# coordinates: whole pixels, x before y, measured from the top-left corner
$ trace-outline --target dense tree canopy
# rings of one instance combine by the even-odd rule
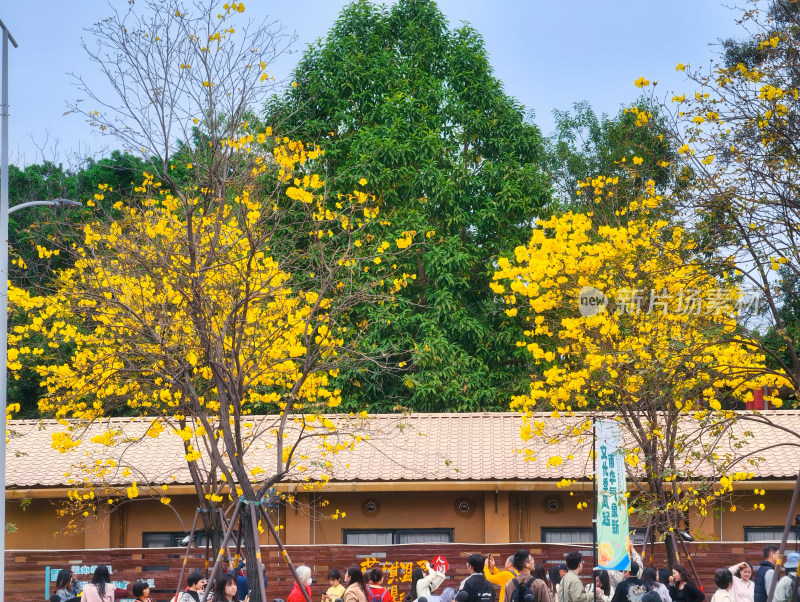
[[[265,120],[308,140],[316,140],[324,148],[329,183],[341,190],[349,190],[357,178],[366,175],[391,223],[391,233],[418,232],[421,243],[398,268],[415,276],[403,294],[404,309],[388,314],[376,306],[353,317],[369,329],[363,345],[380,348],[397,358],[395,371],[371,374],[367,372],[344,374],[345,403],[389,410],[398,402],[413,409],[461,411],[505,408],[510,392],[518,392],[529,370],[513,345],[520,327],[502,311],[487,289],[493,266],[501,252],[510,250],[528,238],[532,219],[546,213],[550,195],[548,180],[542,169],[543,141],[538,128],[527,120],[522,107],[503,92],[502,83],[494,77],[481,36],[468,25],[452,29],[431,0],[401,0],[389,8],[358,1],[346,7],[326,38],[309,47],[296,69],[294,86],[283,96],[267,104]]]

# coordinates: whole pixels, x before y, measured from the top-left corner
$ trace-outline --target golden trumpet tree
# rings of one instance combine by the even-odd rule
[[[176,195],[147,173],[135,199],[115,205],[116,219],[93,219],[83,226],[83,243],[74,247],[74,266],[56,273],[53,293],[36,297],[18,289],[11,290],[12,303],[32,316],[11,334],[11,369],[34,365],[47,391],[39,410],[62,421],[65,427],[54,435],[53,446],[64,452],[89,444],[80,440],[85,426],[113,415],[148,420],[146,437],[173,436],[182,438],[187,464],[203,507],[213,509],[240,495],[247,500],[261,500],[275,484],[289,477],[301,480],[313,464],[317,482],[325,482],[332,455],[363,437],[363,431],[341,429],[325,416],[342,402],[334,381],[339,369],[360,361],[342,341],[348,311],[359,304],[390,301],[392,292],[403,286],[404,278],[386,278],[392,269],[381,261],[393,253],[388,243],[378,244],[370,232],[380,211],[373,196],[361,190],[330,198],[313,166],[321,151],[281,138],[267,158],[255,156],[249,183],[241,189],[218,192],[188,184]],[[124,493],[103,486],[138,469],[124,464],[118,447],[133,444],[124,431],[111,428],[90,441],[108,448],[107,456],[76,478],[82,511],[95,513],[118,502],[150,493],[169,503],[159,484],[133,482]],[[225,142],[245,154],[268,135],[263,133]],[[287,227],[301,231],[304,248],[283,249],[282,232]],[[70,350],[67,362],[52,356],[49,349]],[[206,524],[219,546],[220,524]],[[272,420],[253,420],[252,414],[271,414]],[[244,529],[244,541],[253,551],[255,543]],[[393,241],[395,250],[407,242]]]
[[[380,214],[380,204],[363,178],[346,194],[329,192],[318,147],[277,135],[266,125],[256,125],[251,112],[269,90],[268,64],[281,50],[282,37],[265,26],[254,29],[235,21],[244,10],[244,3],[189,6],[169,0],[132,7],[93,26],[99,49],[88,52],[109,79],[117,98],[108,100],[86,86],[87,98],[99,108],[75,106],[92,124],[144,155],[151,168],[129,199],[108,205],[104,183],[86,203],[95,211],[82,225],[82,242],[62,250],[41,246],[42,256],[59,251],[70,253],[69,267],[54,274],[51,288],[40,295],[12,289],[11,305],[27,315],[10,335],[9,368],[34,367],[48,393],[40,402],[41,413],[57,418],[64,426],[52,437],[55,448],[76,455],[74,502],[78,518],[103,513],[126,501],[151,494],[167,504],[168,475],[155,481],[126,459],[125,449],[156,437],[180,437],[206,530],[218,550],[222,529],[219,513],[239,496],[248,501],[264,501],[277,483],[288,478],[323,485],[330,473],[332,455],[364,438],[364,415],[335,423],[327,417],[342,401],[336,380],[339,370],[362,366],[381,370],[384,358],[359,348],[362,325],[352,323],[351,310],[365,304],[387,304],[414,276],[395,272],[393,257],[414,245],[416,232],[404,230],[396,240],[380,239],[387,223]],[[146,429],[123,429],[108,420],[106,432],[83,442],[87,425],[123,415]],[[249,513],[241,514],[241,532],[250,567],[259,564]],[[259,588],[256,570],[249,577],[254,601]]]
[[[732,481],[750,476],[745,472],[726,474],[723,481],[702,481],[703,467],[724,467],[736,459],[735,443],[723,453],[720,442],[733,416],[732,401],[746,399],[755,387],[780,384],[784,377],[765,371],[764,358],[755,342],[742,336],[736,318],[739,307],[753,300],[745,298],[726,273],[713,273],[704,267],[704,255],[689,230],[677,223],[667,200],[656,193],[653,181],[637,181],[635,170],[642,160],[634,156],[630,182],[600,175],[580,184],[581,194],[615,209],[610,214],[617,223],[600,223],[592,213],[569,213],[538,222],[527,246],[516,247],[513,257],[501,260],[494,276],[493,290],[504,297],[509,315],[523,312],[529,326],[520,342],[541,367],[531,378],[529,393],[514,397],[511,406],[529,417],[522,431],[523,439],[551,442],[591,437],[593,417],[610,413],[624,428],[628,471],[636,490],[631,509],[650,520],[656,531],[667,539],[692,507],[705,516],[719,497],[732,490]],[[550,410],[554,418],[565,417],[550,427],[532,417],[532,410]],[[551,467],[570,460],[587,462],[587,458],[551,457]],[[670,564],[676,559],[674,546],[669,544]]]

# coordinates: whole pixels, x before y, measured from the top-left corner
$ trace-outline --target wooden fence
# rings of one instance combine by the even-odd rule
[[[416,563],[442,555],[449,562],[448,579],[441,587],[456,587],[467,576],[466,559],[470,553],[494,554],[501,566],[507,557],[519,549],[529,549],[537,562],[549,567],[563,561],[568,551],[581,550],[586,558],[585,566],[591,566],[591,546],[534,543],[512,544],[451,544],[418,544],[383,546],[349,546],[341,545],[289,546],[288,550],[293,563],[311,566],[314,575],[313,600],[317,602],[328,587],[326,576],[329,569],[359,565],[366,568],[377,564],[386,570],[386,584],[402,597],[410,584],[410,570]],[[47,599],[46,593],[54,593],[55,581],[49,581],[58,569],[76,567],[83,582],[89,580],[96,564],[111,565],[113,580],[129,584],[137,579],[151,579],[155,586],[151,591],[152,602],[168,602],[175,593],[186,548],[126,548],[98,550],[13,550],[6,553],[5,599],[9,602],[27,602]],[[709,597],[714,592],[713,573],[717,568],[730,566],[745,559],[757,565],[762,555],[763,543],[721,542],[695,543],[686,544],[702,584]],[[276,598],[286,599],[292,587],[291,576],[275,546],[262,546],[262,553],[269,582],[267,594],[269,600]],[[663,544],[657,544],[651,556],[649,546],[643,558],[645,566],[664,567],[666,563]],[[205,571],[205,550],[193,549],[187,567]],[[587,568],[581,576],[588,582],[591,573]],[[690,562],[682,555],[681,562],[688,566]]]

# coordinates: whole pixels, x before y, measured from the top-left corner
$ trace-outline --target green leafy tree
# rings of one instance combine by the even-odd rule
[[[554,111],[556,130],[548,142],[548,165],[552,173],[554,187],[561,202],[570,209],[597,211],[593,203],[580,195],[580,183],[601,174],[605,176],[626,176],[620,179],[626,183],[635,158],[639,162],[633,182],[638,185],[642,180],[653,180],[659,193],[675,187],[676,180],[667,165],[677,157],[668,136],[665,121],[654,104],[640,99],[630,107],[622,108],[614,118],[604,114],[598,116],[587,101],[574,103],[572,111]]]
[[[345,193],[353,188],[358,178],[366,176],[372,189],[381,191],[382,212],[391,222],[385,240],[393,240],[411,232],[418,245],[398,263],[398,271],[412,275],[410,285],[397,295],[403,309],[375,306],[350,316],[363,332],[363,349],[382,349],[394,359],[394,370],[343,374],[344,397],[355,407],[366,403],[374,410],[390,410],[398,403],[417,411],[468,411],[506,408],[509,395],[527,386],[528,359],[514,350],[522,325],[507,315],[487,287],[499,253],[523,243],[529,236],[532,220],[547,213],[551,189],[543,168],[544,146],[541,134],[518,103],[503,92],[503,84],[494,77],[480,33],[467,25],[452,30],[435,3],[429,0],[401,0],[389,8],[359,1],[346,7],[326,38],[309,47],[296,69],[293,87],[266,105],[265,120],[304,139],[315,140],[324,148],[328,181]]]

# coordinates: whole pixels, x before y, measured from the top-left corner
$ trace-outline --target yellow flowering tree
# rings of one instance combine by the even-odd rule
[[[708,245],[724,250],[724,255],[734,258],[744,286],[758,292],[761,312],[753,315],[752,328],[760,330],[769,366],[792,379],[779,393],[783,400],[796,405],[800,374],[800,322],[792,305],[800,277],[800,255],[798,249],[798,178],[800,170],[797,152],[800,82],[797,77],[798,30],[800,14],[797,3],[773,0],[745,2],[741,20],[746,38],[726,41],[720,55],[710,67],[697,68],[681,63],[675,68],[685,74],[695,91],[671,95],[662,112],[671,115],[671,138],[680,154],[672,169],[689,169],[693,174],[692,184],[679,208],[696,223]]]
[[[218,550],[222,528],[218,511],[240,498],[253,503],[268,499],[275,484],[292,477],[313,487],[328,480],[334,454],[364,439],[364,415],[334,422],[328,416],[342,401],[335,380],[339,371],[366,362],[379,369],[382,358],[356,351],[359,335],[348,316],[355,306],[389,302],[410,276],[393,273],[391,258],[414,244],[415,233],[407,232],[397,241],[379,240],[380,206],[363,177],[350,193],[330,194],[320,166],[320,148],[274,134],[269,126],[256,127],[248,117],[249,106],[260,99],[269,80],[265,67],[275,50],[275,37],[263,28],[250,32],[232,24],[243,3],[225,4],[219,12],[204,7],[193,17],[178,2],[148,3],[146,17],[133,12],[99,23],[94,30],[103,51],[92,55],[117,87],[117,103],[96,101],[107,111],[87,109],[86,115],[101,129],[140,149],[153,167],[129,199],[105,206],[109,186],[102,184],[90,200],[95,214],[82,225],[82,242],[69,248],[70,266],[55,273],[51,289],[41,295],[12,289],[11,303],[30,318],[15,328],[10,339],[9,368],[35,367],[48,394],[39,402],[42,413],[57,418],[63,426],[53,437],[53,447],[76,456],[81,474],[72,475],[77,489],[71,499],[83,516],[96,515],[141,496],[158,496],[167,506],[169,477],[148,475],[127,458],[126,449],[159,437],[179,437],[203,515],[204,527]],[[258,566],[259,555],[249,513],[241,512],[241,535],[250,566]],[[258,571],[250,571],[251,600],[259,600]],[[102,433],[84,441],[89,425],[107,424]],[[112,415],[130,417],[130,429],[105,419]]]
[[[505,299],[510,316],[522,312],[529,324],[520,342],[541,367],[531,378],[529,393],[512,398],[512,407],[528,417],[522,432],[523,439],[548,443],[591,437],[593,417],[612,417],[621,424],[625,437],[627,469],[636,488],[631,509],[650,520],[656,532],[666,539],[671,565],[677,554],[671,534],[691,507],[704,516],[720,496],[732,490],[733,480],[749,477],[745,472],[726,476],[724,481],[704,483],[697,475],[704,464],[723,470],[736,458],[735,445],[727,455],[716,449],[725,427],[734,417],[731,402],[751,396],[754,387],[781,384],[786,378],[765,370],[764,357],[754,342],[744,339],[736,322],[737,310],[744,300],[731,280],[704,267],[702,250],[689,231],[677,224],[668,200],[657,194],[652,180],[637,185],[602,175],[580,183],[580,191],[598,204],[617,208],[610,215],[617,223],[599,222],[592,213],[568,213],[538,222],[528,245],[516,248],[513,257],[501,260],[491,288]],[[556,419],[551,427],[533,416],[533,410],[546,410]],[[568,459],[553,456],[548,464],[558,466]],[[622,189],[635,192],[623,200],[620,195]]]

